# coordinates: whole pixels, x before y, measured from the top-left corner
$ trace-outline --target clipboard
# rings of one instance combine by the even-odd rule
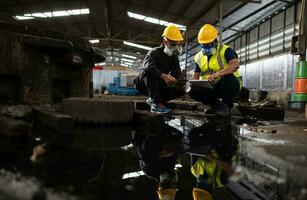
[[[212,83],[207,80],[189,80],[189,82],[191,85],[191,87],[195,86],[198,87],[202,87],[207,88],[214,89],[213,85],[214,87],[213,83]]]

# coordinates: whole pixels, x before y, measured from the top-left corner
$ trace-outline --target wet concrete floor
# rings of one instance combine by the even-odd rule
[[[218,160],[216,166],[221,167],[220,179],[221,185],[226,185],[230,180],[239,182],[244,177],[253,177],[263,190],[269,193],[271,199],[288,199],[292,191],[283,189],[287,186],[287,177],[275,170],[267,161],[265,165],[258,164],[250,155],[250,149],[259,150],[254,146],[250,147],[253,141],[247,138],[246,130],[242,135],[242,128],[237,125],[245,122],[236,122],[225,119],[216,119],[209,121],[203,118],[185,117],[169,117],[164,120],[163,126],[158,127],[133,124],[118,126],[89,126],[81,125],[75,126],[74,132],[58,133],[43,127],[38,128],[32,132],[30,137],[13,137],[1,136],[0,143],[0,186],[0,200],[5,199],[87,199],[91,200],[106,199],[118,200],[125,199],[158,199],[156,190],[160,188],[178,188],[176,199],[192,199],[192,187],[205,188],[212,192],[216,199],[241,199],[228,189],[211,189],[208,182],[209,176],[200,175],[196,178],[191,172],[191,166],[201,159],[209,160]],[[160,181],[162,172],[166,172],[166,183]],[[268,152],[275,152],[274,147],[266,147]],[[267,141],[283,141],[267,137]],[[268,136],[264,135],[252,137],[263,139]],[[288,155],[287,159],[297,159]],[[258,174],[259,170],[262,174]]]

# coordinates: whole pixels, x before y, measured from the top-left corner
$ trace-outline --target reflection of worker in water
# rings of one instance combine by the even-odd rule
[[[195,62],[193,78],[194,80],[203,79],[207,79],[213,84],[213,88],[197,87],[191,87],[190,95],[194,99],[210,106],[210,112],[208,109],[208,113],[214,113],[222,115],[228,115],[233,105],[233,99],[238,92],[240,85],[238,79],[239,74],[238,73],[239,63],[237,54],[230,46],[219,43],[217,39],[218,33],[217,29],[213,26],[209,24],[205,24],[200,30],[198,34],[198,43],[200,44],[201,50],[195,55],[194,60]],[[222,103],[217,99],[221,97]]]
[[[141,93],[149,96],[146,102],[151,108],[151,112],[167,113],[172,111],[164,105],[167,101],[180,97],[184,94],[184,88],[168,87],[178,81],[178,79],[182,79],[182,73],[179,65],[179,61],[178,56],[182,50],[181,42],[183,41],[183,38],[179,29],[179,28],[174,25],[171,25],[166,27],[162,35],[163,39],[163,44],[159,47],[154,48],[148,52],[143,62],[142,71],[135,81],[136,89]]]
[[[192,193],[194,200],[206,200],[219,199],[218,197],[223,194],[221,190],[228,181],[228,177],[233,173],[231,166],[231,162],[235,161],[236,157],[236,152],[238,147],[238,143],[236,138],[230,133],[229,128],[216,131],[216,128],[214,124],[206,124],[198,128],[192,130],[189,134],[191,145],[191,150],[190,154],[191,160],[191,170],[192,174],[196,177],[197,181],[196,185],[193,189]]]
[[[161,138],[143,135],[138,134],[134,133],[132,137],[132,142],[137,152],[139,158],[139,162],[141,169],[145,174],[148,177],[155,180],[158,184],[158,188],[157,192],[160,200],[173,200],[177,191],[176,186],[177,180],[177,176],[174,168],[176,163],[177,157],[175,150],[176,149],[175,145],[162,142]]]

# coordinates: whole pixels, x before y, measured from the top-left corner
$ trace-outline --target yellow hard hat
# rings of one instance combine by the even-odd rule
[[[158,196],[159,196],[159,200],[174,200],[175,198],[176,192],[179,190],[177,189],[166,189],[162,190],[157,190]]]
[[[203,44],[210,43],[214,41],[217,37],[218,34],[218,30],[213,26],[209,24],[205,24],[200,30],[198,34],[198,43]]]
[[[211,195],[208,191],[198,188],[193,188],[192,195],[193,195],[193,199],[196,200],[212,200],[212,196]]]
[[[166,27],[163,32],[162,37],[164,37],[170,40],[175,41],[183,41],[183,38],[181,33],[178,27],[174,25],[170,25]]]

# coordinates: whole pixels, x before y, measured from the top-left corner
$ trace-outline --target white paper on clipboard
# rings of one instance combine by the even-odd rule
[[[213,89],[213,87],[212,83],[207,80],[189,80],[189,82],[193,88],[193,86],[202,87],[209,88]]]

